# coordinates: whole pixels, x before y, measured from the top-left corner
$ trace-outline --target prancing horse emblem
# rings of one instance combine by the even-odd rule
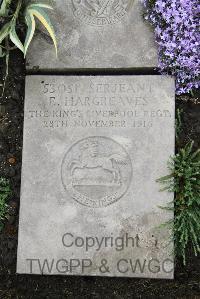
[[[119,169],[117,166],[119,164],[123,164],[127,163],[126,159],[127,158],[119,154],[113,154],[109,156],[103,156],[99,154],[98,149],[98,142],[94,141],[95,142],[89,142],[87,141],[82,144],[81,148],[82,152],[80,158],[80,160],[75,160],[70,163],[69,167],[71,174],[72,178],[76,169],[93,169],[99,167],[103,169],[112,173],[113,177],[113,183],[120,183],[120,181],[121,177]],[[112,163],[115,162],[117,163]]]
[[[73,145],[68,151],[63,159],[62,168],[62,181],[65,188],[75,200],[82,204],[94,207],[106,206],[114,202],[124,195],[128,188],[132,175],[132,165],[129,157],[125,149],[115,141],[109,138],[99,136],[94,136],[81,140]]]

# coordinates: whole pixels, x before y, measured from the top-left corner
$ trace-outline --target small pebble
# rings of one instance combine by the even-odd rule
[[[15,164],[16,162],[16,161],[15,157],[12,157],[8,159],[8,162],[11,164]]]

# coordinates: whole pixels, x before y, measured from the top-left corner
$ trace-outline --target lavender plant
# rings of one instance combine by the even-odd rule
[[[177,94],[187,93],[200,87],[200,50],[199,52],[200,41],[199,20],[200,4],[199,0],[143,0],[146,8],[146,19],[148,19],[155,28],[155,35],[159,53],[159,68],[163,74],[169,73],[176,77],[176,90]]]
[[[190,142],[175,155],[169,162],[168,167],[170,171],[170,174],[157,180],[160,183],[164,184],[163,192],[165,190],[171,192],[175,192],[175,196],[174,201],[169,203],[168,206],[163,208],[164,209],[174,211],[174,219],[173,219],[163,225],[168,226],[172,231],[172,237],[174,241],[175,251],[175,256],[181,256],[185,265],[186,261],[186,251],[191,243],[195,255],[197,256],[200,252],[200,149],[194,152],[193,149],[193,142]]]

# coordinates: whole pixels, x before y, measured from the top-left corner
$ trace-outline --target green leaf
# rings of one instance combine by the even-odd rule
[[[1,46],[0,47],[0,58],[6,57],[5,56],[6,54],[3,50]]]
[[[11,28],[10,34],[10,38],[14,45],[15,44],[24,54],[24,47],[19,38],[16,32],[15,25],[15,23],[14,23]]]
[[[157,182],[162,182],[167,181],[175,176],[173,175],[175,174],[169,174],[171,175],[167,175],[160,178],[155,181]]]
[[[0,16],[5,17],[9,16],[8,15],[9,7],[11,3],[12,0],[3,0],[3,1],[1,5],[0,12]]]
[[[35,30],[35,21],[33,15],[28,13],[28,11],[25,16],[25,20],[28,27],[28,28],[25,41],[24,46],[24,56],[26,56],[27,51],[32,40]]]
[[[191,158],[192,160],[197,157],[200,153],[200,149],[196,150],[191,156]],[[198,164],[200,162],[199,160]]]
[[[8,36],[11,28],[11,22],[9,22],[5,24],[0,31],[0,45],[4,39]]]
[[[33,9],[28,9],[29,13],[32,15],[33,15],[38,18],[38,19],[44,26],[49,33],[54,44],[56,52],[56,57],[57,55],[57,43],[53,26],[52,25],[49,17],[44,10],[38,7],[36,9],[36,7]]]
[[[41,3],[32,3],[34,4],[30,4],[27,8],[28,9],[33,9],[39,7],[40,8],[44,8],[48,9],[53,10],[53,7],[47,4]]]

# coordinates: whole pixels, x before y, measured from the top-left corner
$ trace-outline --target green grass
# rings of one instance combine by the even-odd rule
[[[9,181],[4,178],[0,177],[0,231],[1,231],[4,225],[3,221],[4,222],[8,207],[7,205],[7,201],[11,193],[11,189],[10,186]]]
[[[196,151],[193,151],[193,142],[190,142],[175,155],[169,162],[168,167],[171,174],[156,180],[164,185],[162,191],[166,190],[170,192],[175,192],[175,196],[174,201],[168,204],[168,206],[163,209],[173,210],[175,214],[174,219],[166,223],[172,230],[175,247],[175,255],[183,258],[184,265],[186,262],[186,250],[191,244],[195,255],[197,256],[200,251],[200,149]]]

